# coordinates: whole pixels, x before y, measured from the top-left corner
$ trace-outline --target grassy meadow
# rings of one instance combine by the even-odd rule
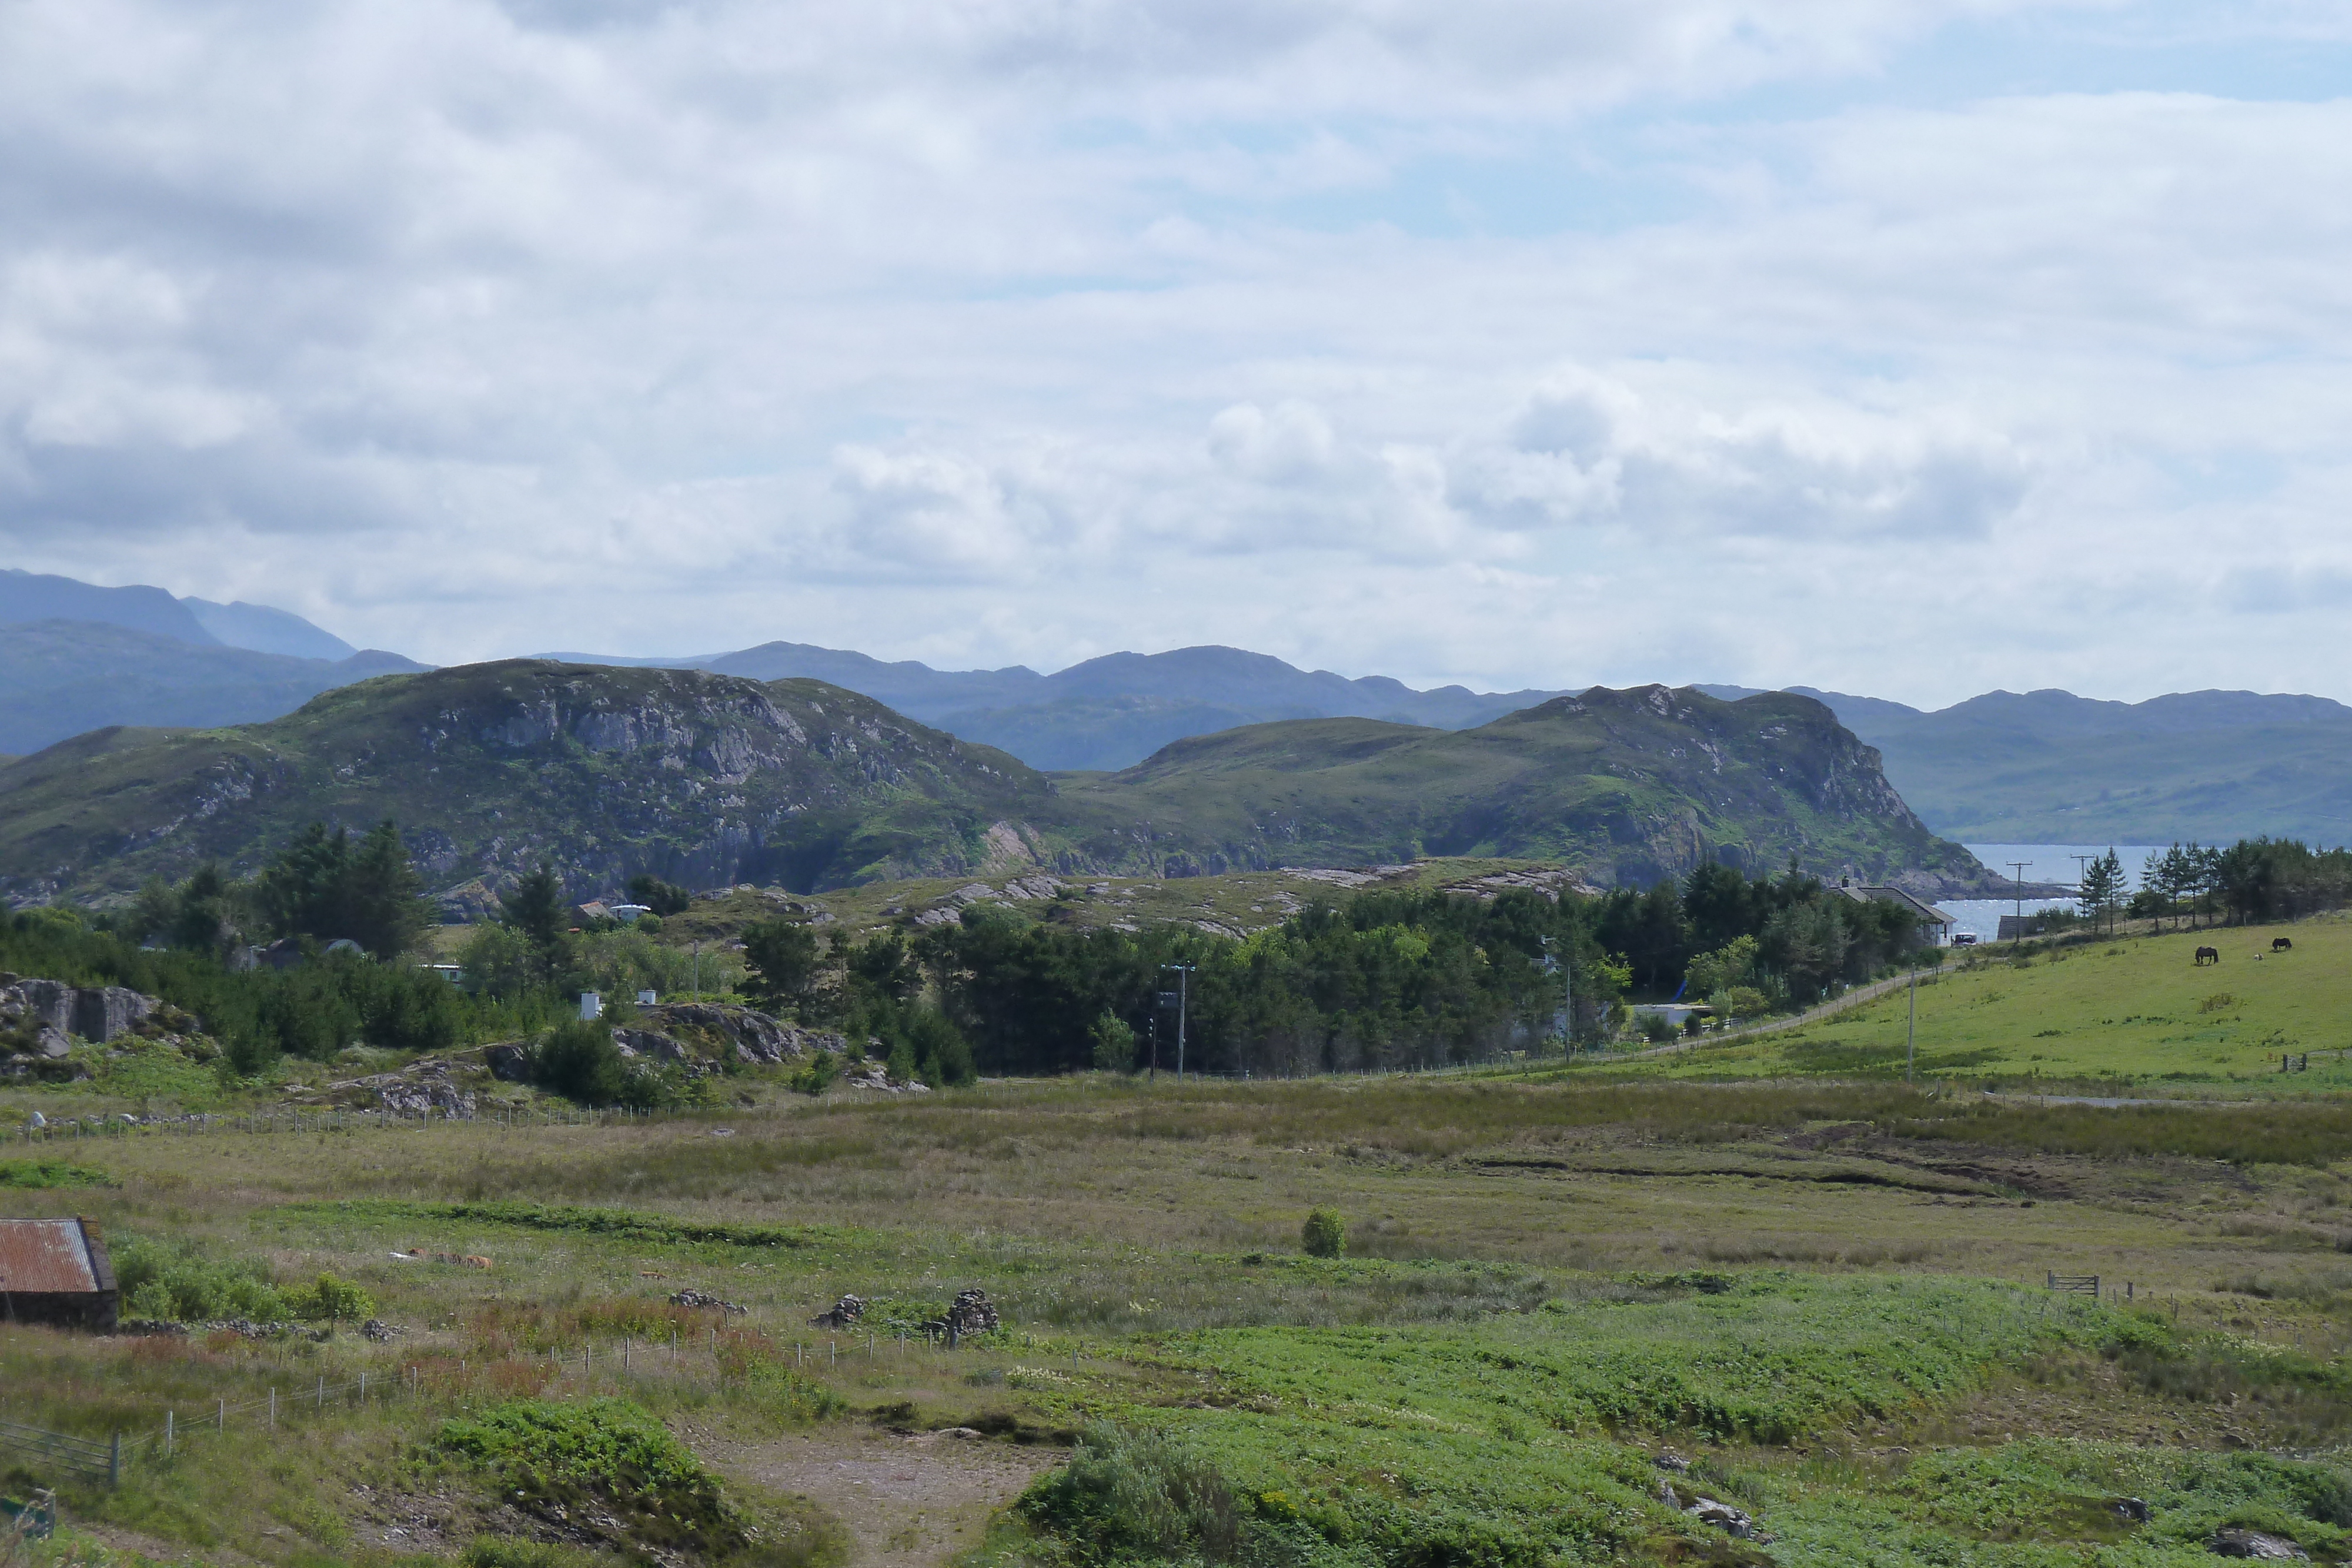
[[[148,1239],[299,1284],[324,1271],[362,1286],[398,1338],[91,1340],[25,1326],[0,1331],[1,1419],[96,1436],[182,1425],[176,1457],[137,1447],[121,1490],[68,1488],[73,1513],[120,1552],[297,1563],[541,1552],[541,1560],[882,1561],[889,1555],[743,1459],[787,1439],[855,1451],[952,1427],[1041,1451],[1080,1441],[1075,1479],[1148,1492],[1174,1463],[1213,1477],[1232,1539],[1174,1516],[1136,1559],[1286,1554],[1299,1561],[2190,1562],[2222,1521],[2265,1521],[2323,1552],[2344,1542],[2332,1453],[2352,1415],[2334,1359],[2352,1330],[2351,1187],[2335,1168],[2352,1114],[2310,1101],[2298,1139],[2281,1143],[2278,1115],[2188,1107],[2221,1155],[2117,1148],[2104,1124],[1870,1085],[1619,1083],[1439,1077],[1241,1085],[1068,1081],[910,1099],[820,1101],[632,1125],[119,1136],[75,1150],[76,1185],[10,1187],[15,1212],[90,1212],[119,1239]],[[1083,1558],[1086,1497],[1045,1481],[968,1553],[991,1560]],[[726,1529],[656,1540],[619,1504],[649,1474],[722,1499]],[[901,1334],[969,1285],[987,1290],[1006,1325],[950,1353]],[[520,1459],[467,1434],[552,1408],[608,1423]],[[1658,1483],[1750,1511],[1776,1542],[1734,1542],[1664,1501]],[[1347,1217],[1350,1256],[1301,1257],[1298,1222],[1318,1203]],[[2130,1305],[2050,1295],[2049,1270],[2132,1281]],[[874,1343],[807,1322],[845,1291],[869,1298]],[[614,1460],[634,1421],[676,1436],[668,1467]],[[2149,1503],[2149,1523],[2126,1529],[2101,1507],[2126,1495]],[[747,1310],[674,1308],[666,1296],[690,1286]],[[489,1259],[489,1269],[393,1258],[416,1250]],[[275,1387],[282,1437],[259,1429]]]
[[[363,1292],[387,1339],[332,1319],[289,1335],[90,1336],[0,1325],[0,1420],[129,1444],[121,1488],[62,1482],[72,1530],[33,1561],[514,1565],[1212,1563],[1489,1568],[1605,1563],[2151,1564],[2210,1562],[2217,1531],[2260,1529],[2328,1562],[2351,1555],[2352,1097],[2332,1093],[2330,1019],[2352,925],[2317,920],[2292,927],[2119,940],[1951,969],[1920,991],[1921,1086],[1901,1083],[1902,998],[1800,1030],[1611,1065],[1245,1083],[1081,1077],[921,1095],[792,1095],[676,1117],[562,1126],[467,1123],[275,1133],[163,1131],[0,1147],[7,1213],[91,1215],[126,1257],[167,1258],[182,1278],[311,1294],[320,1275]],[[2038,1074],[2051,1085],[2132,1082],[2181,1103],[2108,1108],[1979,1092]],[[985,1290],[1003,1324],[949,1350],[920,1332],[964,1288]],[[1345,1256],[1306,1257],[1300,1225],[1319,1206],[1345,1218]],[[60,1481],[37,1459],[0,1449],[0,1490]],[[1760,1534],[1742,1540],[1685,1512],[1706,1498],[1742,1511]],[[854,1331],[809,1321],[848,1292],[871,1303]],[[2050,1273],[2101,1276],[2101,1298],[2049,1291]],[[2273,929],[2291,929],[2294,953],[2253,962]],[[2313,1051],[2310,1072],[2275,1072],[2286,1049]],[[2221,968],[2188,964],[2199,940],[2222,947]],[[671,1303],[686,1289],[741,1309]]]
[[[2233,1094],[2276,1084],[2282,1055],[2310,1056],[2309,1068],[2293,1078],[2294,1092],[2352,1088],[2352,918],[2327,915],[2288,925],[2135,935],[2066,946],[2042,944],[1965,951],[1917,988],[1918,1071],[1943,1078],[2121,1079],[2143,1084],[2228,1085]],[[1902,1075],[1905,1065],[1910,1000],[1901,989],[1819,1024],[1727,1041],[1670,1059],[1664,1071],[1675,1075]],[[2195,964],[2198,946],[2215,946],[2220,963]],[[2269,944],[2280,935],[2294,942],[2293,950],[2273,954]]]

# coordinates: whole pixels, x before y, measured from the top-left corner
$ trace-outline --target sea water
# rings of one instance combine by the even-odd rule
[[[2126,893],[2138,891],[2147,862],[2163,854],[2168,846],[2123,845],[1969,843],[1965,846],[1985,865],[2004,879],[2019,874],[2013,862],[2024,862],[2023,882],[2075,885],[2081,863],[2075,856],[2100,857],[2113,848],[2125,872]],[[2020,901],[2012,899],[1940,900],[1937,906],[1957,918],[1956,932],[1971,934],[1987,942],[1994,940],[2000,916],[2021,912]],[[2048,908],[2074,908],[2073,898],[2027,898],[2021,900],[2021,913],[2031,914]]]

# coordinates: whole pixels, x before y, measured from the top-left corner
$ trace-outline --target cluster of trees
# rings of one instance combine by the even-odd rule
[[[1516,891],[1492,901],[1423,893],[1363,894],[1341,908],[1316,906],[1240,942],[1175,925],[1135,932],[1037,923],[978,905],[959,925],[878,934],[824,951],[807,928],[778,921],[744,934],[758,994],[813,1023],[836,1025],[885,1041],[894,1067],[922,1072],[928,1061],[950,1082],[967,1071],[1024,1074],[1177,1064],[1178,996],[1181,996],[1188,1070],[1281,1075],[1474,1061],[1555,1035],[1569,976],[1584,1031],[1593,1032],[1625,988],[1625,972],[1599,949],[1583,904]]]
[[[254,877],[231,880],[217,864],[206,863],[177,887],[151,879],[133,903],[127,923],[131,935],[181,949],[214,952],[226,959],[244,946],[276,938],[293,938],[315,946],[341,940],[352,941],[374,956],[390,961],[413,947],[435,919],[421,895],[420,879],[393,822],[385,820],[355,842],[346,830],[313,822]]]
[[[1749,878],[1735,868],[1714,863],[1700,865],[1681,881],[1664,880],[1644,891],[1615,889],[1599,899],[1591,919],[1601,946],[1624,956],[1639,987],[1655,995],[1702,998],[1739,1016],[1813,1001],[1842,982],[1859,982],[1921,949],[1916,915],[1900,903],[1857,900],[1797,870],[1794,863],[1781,876]]]
[[[2300,841],[2264,837],[2239,841],[2226,848],[2176,843],[2148,862],[2137,894],[2126,892],[2122,869],[2114,850],[2086,870],[2083,886],[2084,913],[2109,915],[2119,905],[2135,917],[2202,922],[2212,917],[2241,924],[2293,918],[2352,904],[2352,852],[2343,848],[2315,851]],[[2095,890],[2090,873],[2106,868]]]
[[[152,995],[194,1016],[239,1074],[259,1074],[284,1054],[325,1061],[357,1041],[406,1053],[445,1050],[463,1040],[493,1038],[537,1017],[466,996],[434,973],[412,965],[378,963],[362,955],[331,955],[290,969],[235,969],[207,947],[146,946],[118,917],[54,907],[19,913],[0,922],[0,967],[82,986],[122,986]]]

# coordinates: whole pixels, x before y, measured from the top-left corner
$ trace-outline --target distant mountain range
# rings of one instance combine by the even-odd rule
[[[1272,656],[1221,646],[1197,646],[1152,654],[1113,653],[1046,675],[1022,665],[990,671],[942,672],[916,662],[887,663],[858,653],[778,641],[738,652],[660,661],[565,652],[543,655],[568,663],[639,667],[688,667],[762,680],[814,678],[868,695],[908,716],[971,740],[1000,747],[1042,770],[1107,770],[1129,767],[1175,740],[1254,724],[1308,717],[1362,717],[1447,729],[1472,727],[1565,694],[1547,689],[1482,695],[1455,685],[1420,692],[1385,676],[1351,679],[1325,671],[1305,672]]]
[[[477,878],[496,883],[551,857],[577,893],[611,893],[641,870],[701,887],[749,879],[806,891],[893,878],[1037,867],[1064,874],[1185,874],[1278,866],[1342,867],[1447,854],[1558,860],[1597,883],[1646,883],[1714,858],[1768,870],[1796,859],[1820,874],[1901,881],[1930,894],[1989,890],[1990,878],[1965,850],[1933,836],[1881,777],[1874,757],[1815,701],[1779,693],[1727,704],[1692,690],[1593,688],[1458,732],[1356,717],[1282,721],[1185,739],[1121,773],[1047,776],[1003,753],[918,724],[860,695],[812,680],[760,681],[704,672],[510,661],[363,681],[318,696],[290,716],[213,730],[100,729],[0,768],[0,894],[12,904],[129,891],[149,875],[181,876],[210,857],[248,870],[312,819],[358,826],[393,816],[436,887],[455,898]]]
[[[2315,696],[2210,691],[2168,695],[2135,704],[2084,698],[2060,690],[1991,692],[1931,713],[1894,702],[1801,687],[1788,689],[1822,701],[1855,735],[1881,750],[1886,777],[1922,817],[1946,837],[1979,842],[2168,843],[2181,838],[2220,842],[2264,833],[2329,844],[2352,843],[2352,707]],[[1730,699],[1751,688],[1712,685],[1702,689]]]
[[[1938,834],[1978,841],[2163,841],[2270,833],[2332,843],[2352,841],[2352,707],[2319,697],[2201,691],[2123,705],[2053,691],[1993,692],[1933,713],[1882,699],[1798,686],[1883,754],[1885,776]],[[1450,730],[1471,729],[1566,695],[1555,689],[1480,694],[1455,685],[1421,692],[1387,677],[1351,678],[1224,646],[1108,654],[1046,675],[1024,666],[961,673],[796,643],[774,642],[742,650],[669,659],[573,653],[548,655],[567,663],[636,668],[690,668],[760,681],[808,678],[859,693],[918,722],[1006,752],[1045,771],[1111,771],[1133,767],[1176,741],[1255,725],[1307,718],[1360,718]],[[207,726],[275,718],[320,692],[378,673],[425,668],[393,653],[362,653],[298,616],[264,606],[178,598],[153,587],[100,588],[64,578],[0,570],[0,753],[23,753],[105,725]],[[1735,701],[1756,688],[1708,685],[1696,689]]]
[[[381,674],[421,671],[427,666],[381,650],[362,652],[289,612],[263,606],[176,598],[153,586],[107,588],[11,569],[0,570],[0,754],[26,754],[91,730],[115,725],[201,727],[258,721],[281,716],[324,690]]]

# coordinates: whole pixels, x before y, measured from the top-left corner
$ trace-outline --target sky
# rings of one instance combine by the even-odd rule
[[[1315,667],[1499,690],[1697,680],[1818,686],[1937,706],[1995,686],[2128,698],[2209,686],[2352,696],[2341,632],[2352,596],[2352,9],[2337,4],[1842,0],[874,0],[838,3],[0,0],[0,564],[293,609],[351,641],[444,664],[555,648],[685,655],[787,639],[965,669],[1225,643]]]

